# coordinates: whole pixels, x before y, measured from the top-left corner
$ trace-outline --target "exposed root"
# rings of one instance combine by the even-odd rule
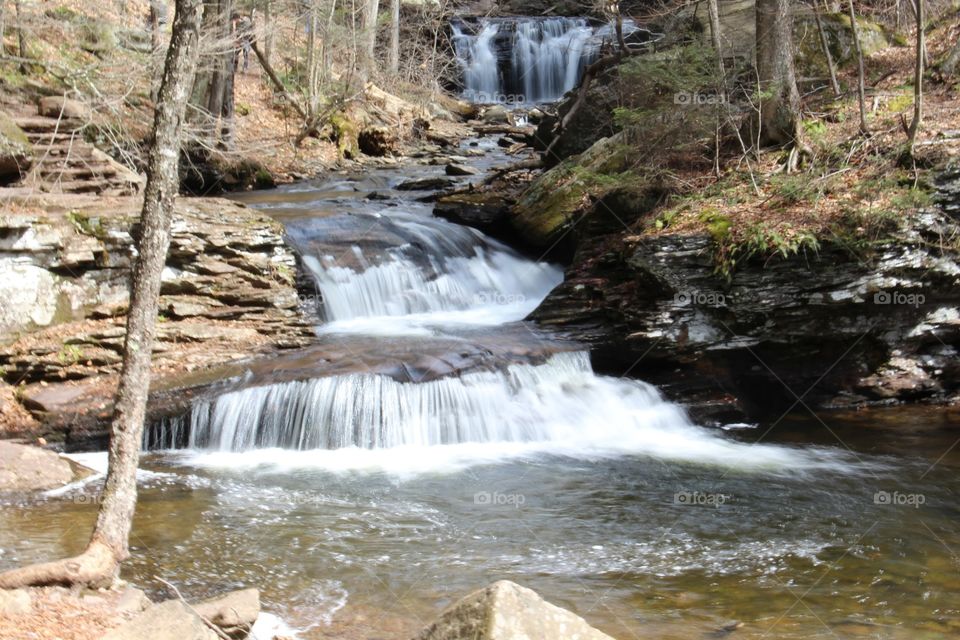
[[[81,555],[66,559],[31,565],[0,573],[0,588],[11,589],[34,586],[71,586],[80,585],[92,587],[108,587],[115,581],[119,568],[119,564],[109,547],[99,542],[92,542]]]

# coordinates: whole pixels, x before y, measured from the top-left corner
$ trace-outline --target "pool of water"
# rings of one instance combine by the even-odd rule
[[[125,577],[162,595],[158,578],[169,580],[192,598],[252,584],[262,589],[265,610],[278,615],[308,638],[356,637],[405,638],[457,597],[497,579],[510,579],[535,589],[552,602],[571,609],[616,638],[779,637],[956,638],[960,633],[960,445],[955,411],[895,409],[847,416],[794,417],[762,438],[789,453],[780,464],[750,465],[751,443],[762,436],[766,427],[703,435],[737,440],[740,459],[666,458],[657,454],[533,450],[505,456],[483,444],[461,446],[457,455],[437,445],[415,465],[344,464],[328,452],[257,450],[223,456],[213,452],[181,451],[150,454],[144,459],[140,498]],[[80,551],[95,517],[96,481],[58,494],[4,504],[0,535],[0,569]],[[80,455],[94,466],[102,463],[102,454]],[[830,459],[829,466],[797,464],[813,459]],[[394,456],[418,455],[413,451],[395,451]]]

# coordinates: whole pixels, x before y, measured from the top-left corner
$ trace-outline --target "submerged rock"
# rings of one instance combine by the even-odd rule
[[[47,490],[62,486],[72,481],[74,474],[73,468],[69,462],[55,453],[36,447],[23,445],[0,440],[0,491],[26,491]]]
[[[590,626],[585,620],[571,612],[546,602],[534,591],[512,582],[503,580],[468,595],[443,612],[438,618],[419,633],[414,640],[613,640],[611,637]]]

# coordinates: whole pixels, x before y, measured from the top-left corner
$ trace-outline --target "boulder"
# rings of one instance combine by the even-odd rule
[[[170,600],[148,608],[131,620],[105,634],[101,640],[219,640],[217,634],[207,626],[199,616],[177,600]]]
[[[48,96],[40,99],[38,105],[39,114],[46,117],[87,120],[90,116],[90,111],[86,104],[79,101],[61,96]]]
[[[511,124],[510,119],[510,113],[503,105],[493,105],[484,110],[481,116],[483,122],[491,124]]]
[[[26,135],[6,113],[0,112],[0,185],[6,184],[19,180],[29,169],[32,164],[33,152],[32,147]]]
[[[32,609],[32,605],[30,593],[24,589],[15,589],[11,590],[5,589],[0,589],[0,616],[10,616],[25,615],[30,613]]]
[[[450,187],[454,184],[453,181],[447,178],[438,178],[429,178],[417,179],[406,181],[396,186],[396,189],[402,191],[434,191]]]
[[[466,165],[454,163],[450,163],[445,166],[445,173],[449,176],[468,176],[477,175],[481,172],[477,168]]]
[[[0,491],[22,491],[45,490],[62,486],[70,482],[74,475],[73,469],[68,461],[55,453],[35,447],[0,440]]]
[[[260,613],[259,591],[255,587],[227,593],[204,601],[194,606],[195,611],[201,616],[215,625],[232,638],[245,638],[250,632]]]
[[[613,640],[611,637],[590,626],[585,620],[571,612],[546,602],[535,591],[506,580],[496,582],[485,588],[468,595],[446,610],[416,636],[415,640]]]

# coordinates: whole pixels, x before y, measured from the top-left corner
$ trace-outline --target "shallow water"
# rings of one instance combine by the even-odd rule
[[[786,637],[951,638],[960,633],[960,513],[957,450],[940,457],[959,436],[953,414],[888,410],[865,418],[826,416],[832,430],[852,448],[827,447],[828,436],[817,421],[796,418],[764,440],[785,443],[804,430],[823,443],[800,447],[784,444],[784,452],[797,457],[757,470],[734,461],[668,459],[660,455],[535,451],[506,452],[493,445],[468,445],[453,453],[434,446],[431,456],[397,451],[386,460],[350,461],[371,451],[299,452],[260,450],[229,454],[178,451],[147,455],[127,577],[150,587],[162,576],[196,598],[216,589],[258,585],[267,609],[300,629],[316,623],[303,637],[339,637],[341,621],[396,638],[414,629],[454,598],[495,579],[513,579],[574,610],[617,638],[703,638],[735,619],[745,624],[732,637]],[[0,538],[3,567],[80,550],[94,516],[94,483],[59,496],[5,506]],[[802,470],[795,462],[824,454],[832,459],[831,467]],[[388,462],[408,454],[412,463],[399,469]],[[743,448],[761,431],[739,432]],[[703,437],[730,438],[716,430]]]
[[[521,321],[562,277],[557,267],[537,264],[472,230],[434,219],[428,206],[393,188],[405,177],[436,176],[441,167],[423,167],[328,179],[243,198],[281,220],[316,277],[320,303],[317,346],[249,366],[160,437],[155,430],[146,444],[183,447],[146,453],[140,474],[141,490],[125,577],[161,595],[160,578],[171,581],[192,599],[247,585],[261,588],[265,609],[300,630],[303,638],[406,638],[457,597],[497,579],[514,579],[618,638],[951,638],[960,636],[960,424],[955,410],[893,409],[849,415],[792,415],[775,424],[703,429],[644,382],[594,375],[587,354]],[[34,498],[5,499],[0,527],[0,569],[80,551],[93,524],[99,478]],[[102,470],[106,454],[79,454],[79,461]]]

